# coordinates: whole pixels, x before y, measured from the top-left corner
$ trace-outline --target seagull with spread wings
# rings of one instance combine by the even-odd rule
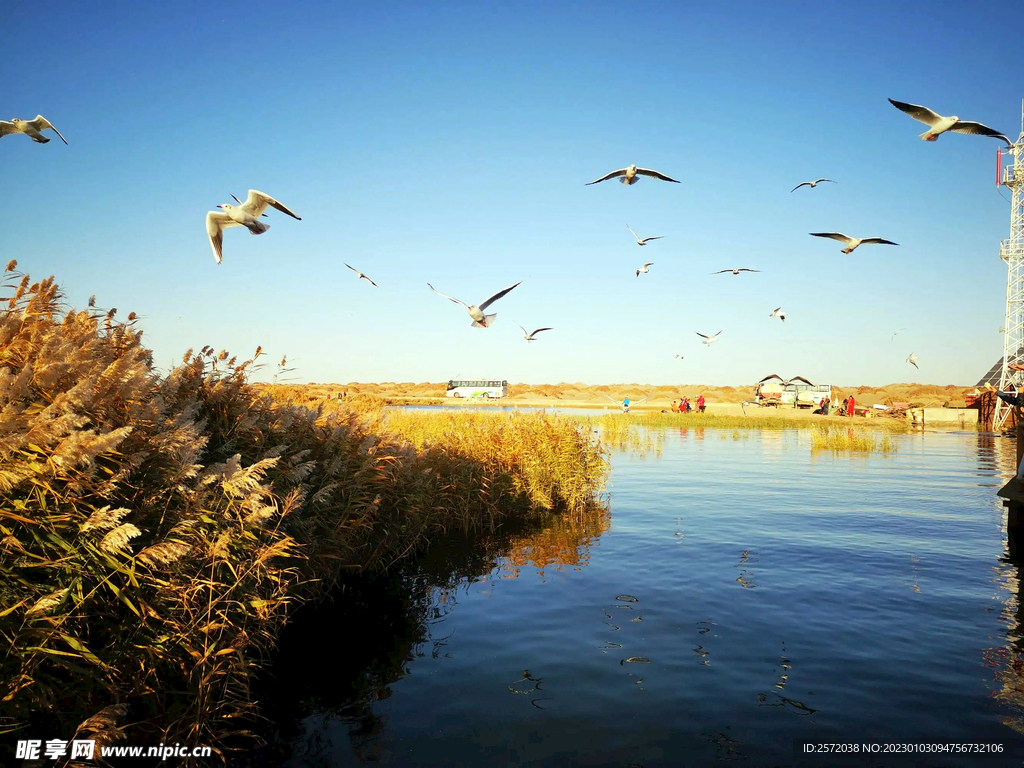
[[[522,325],[517,323],[522,330],[523,330],[524,336],[527,342],[531,342],[535,340],[535,335],[543,331],[552,330],[554,329],[550,327],[545,327],[539,328],[531,332],[527,332],[526,330]]]
[[[636,275],[638,278],[640,274],[645,273],[649,273],[649,267],[655,263],[651,262],[645,264],[640,268],[636,270]]]
[[[904,330],[906,330],[906,328],[902,328],[897,330],[892,334],[891,341],[894,341],[896,335],[900,332]]]
[[[656,239],[662,239],[664,236],[658,236],[646,237],[641,239],[627,224],[627,229],[632,233],[636,240],[639,246],[644,246],[649,242]]]
[[[496,317],[496,313],[485,315],[484,312],[491,304],[504,296],[518,286],[523,281],[521,281],[495,294],[479,305],[468,305],[459,300],[441,293],[435,289],[431,284],[427,283],[428,287],[436,294],[466,308],[473,320],[472,327],[486,328],[491,326]]]
[[[228,204],[218,205],[222,212],[210,211],[206,217],[206,227],[215,259],[218,264],[222,262],[223,229],[235,226],[245,226],[253,235],[264,234],[270,226],[258,220],[268,207],[272,207],[298,220],[302,219],[277,200],[262,192],[250,189],[246,201],[236,206]],[[238,203],[237,198],[232,196]]]
[[[910,364],[914,365],[914,367],[919,369],[919,366],[917,364],[917,357],[915,353],[911,353],[906,360]]]
[[[638,168],[634,163],[627,167],[613,171],[594,181],[588,183],[585,185],[592,185],[616,177],[620,177],[621,183],[628,185],[635,184],[641,175],[657,178],[669,182],[680,183],[680,182],[656,170],[643,168]]]
[[[48,129],[53,130],[66,145],[69,144],[55,127],[41,115],[37,115],[33,120],[23,120],[15,117],[10,121],[0,121],[0,137],[10,134],[21,133],[27,135],[36,143],[48,143],[51,139],[42,135],[40,131]]]
[[[717,341],[722,331],[720,331],[712,336],[707,336],[707,335],[696,332],[698,336],[701,336],[704,340],[702,343],[708,347],[716,341]]]
[[[786,312],[782,311],[782,307],[777,307],[768,317],[772,318],[778,317],[784,324],[786,317]]]
[[[622,408],[623,412],[628,412],[630,405],[638,404],[646,401],[649,398],[646,396],[640,400],[632,401],[627,397],[621,402],[611,397],[605,393],[601,393],[609,400]]]
[[[377,287],[376,283],[362,272],[347,264],[343,262],[344,265],[352,271],[356,273],[358,277],[357,279],[366,279],[369,283],[375,287]]]
[[[760,270],[751,269],[747,268],[734,268],[732,269],[724,269],[710,274],[717,274],[728,273],[730,272],[734,275],[739,275],[740,272],[760,272]]]
[[[838,183],[833,180],[826,178],[820,178],[814,181],[806,181],[799,184],[791,190],[791,192],[795,191],[795,190],[805,186],[812,188],[816,187],[820,183],[825,182]]]
[[[1014,146],[1008,137],[978,122],[960,120],[958,116],[942,116],[926,107],[897,101],[889,98],[891,104],[916,120],[929,126],[928,130],[918,136],[924,141],[936,141],[939,135],[948,131],[962,134],[979,135],[991,137],[1003,140],[1009,147]]]
[[[843,243],[847,246],[841,250],[842,253],[849,254],[858,247],[863,244],[878,244],[899,245],[899,244],[879,237],[859,238],[851,237],[841,233],[833,232],[827,233],[808,233],[812,236],[830,238]]]

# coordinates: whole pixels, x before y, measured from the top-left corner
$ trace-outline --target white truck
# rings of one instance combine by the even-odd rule
[[[831,399],[831,384],[815,384],[800,375],[787,380],[774,373],[760,380],[755,387],[755,398],[759,405],[777,407],[784,405],[800,408],[819,408],[822,401]]]

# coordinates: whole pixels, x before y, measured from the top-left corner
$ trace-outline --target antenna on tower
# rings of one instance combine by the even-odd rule
[[[999,391],[1020,392],[1024,389],[1024,100],[1022,100],[1021,132],[1016,142],[1010,147],[1001,151],[999,163],[1002,172],[1000,182],[1012,191],[1009,239],[1001,241],[999,250],[1000,258],[1007,263],[1008,271],[1006,297],[1006,311],[1003,358],[1000,362]],[[993,430],[1001,430],[1011,412],[1010,407],[997,397],[993,418]],[[1003,153],[1007,156],[1006,165],[1001,163]]]

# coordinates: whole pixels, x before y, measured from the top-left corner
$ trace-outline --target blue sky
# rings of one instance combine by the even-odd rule
[[[844,385],[913,381],[972,385],[1001,354],[1006,272],[997,244],[1008,236],[1009,206],[995,186],[995,139],[947,134],[930,144],[916,138],[926,128],[890,106],[887,96],[982,122],[1017,138],[1023,92],[1015,57],[1024,11],[1017,3],[589,3],[216,3],[7,3],[0,11],[0,44],[20,55],[0,87],[0,118],[47,116],[70,142],[38,145],[21,135],[0,139],[0,174],[8,191],[0,208],[0,254],[37,278],[54,274],[75,307],[96,293],[98,305],[137,312],[162,370],[205,344],[245,357],[261,344],[272,362],[287,354],[298,381],[441,381],[458,375],[532,382],[749,384],[770,372]],[[302,217],[301,223],[270,209],[270,232],[255,238],[239,227],[225,232],[223,265],[215,264],[203,224],[206,212],[253,187],[270,193]],[[465,310],[432,294],[425,284],[473,304],[521,279],[524,283],[494,305],[496,325],[475,330]],[[683,182],[585,183],[631,163],[658,169]],[[901,246],[864,246],[847,257],[835,241],[809,237],[814,230],[886,237]],[[821,175],[839,182],[789,193],[795,184]],[[556,328],[526,343],[516,325]],[[625,224],[642,234],[665,237],[640,249]],[[760,269],[759,274],[710,275],[733,265]],[[720,342],[706,349],[697,334],[722,330]],[[343,262],[362,270],[381,287],[357,280]],[[780,304],[789,313],[785,325],[767,317]],[[910,351],[919,355],[919,372],[904,361]]]

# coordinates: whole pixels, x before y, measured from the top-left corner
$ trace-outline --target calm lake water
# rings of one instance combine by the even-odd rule
[[[567,765],[612,766],[870,764],[861,756],[852,761],[795,759],[793,742],[1006,743],[1004,757],[939,756],[880,760],[877,765],[1024,765],[1024,667],[1017,609],[1020,568],[1006,559],[1005,512],[994,493],[1013,472],[1013,441],[975,432],[899,435],[897,454],[857,456],[812,453],[809,433],[675,429],[665,432],[661,453],[612,455],[608,510],[582,526],[554,525],[494,544],[494,552],[467,554],[458,565],[428,569],[301,613],[282,641],[281,662],[274,667],[273,715],[280,726],[285,766],[349,766],[373,761],[394,766]]]

